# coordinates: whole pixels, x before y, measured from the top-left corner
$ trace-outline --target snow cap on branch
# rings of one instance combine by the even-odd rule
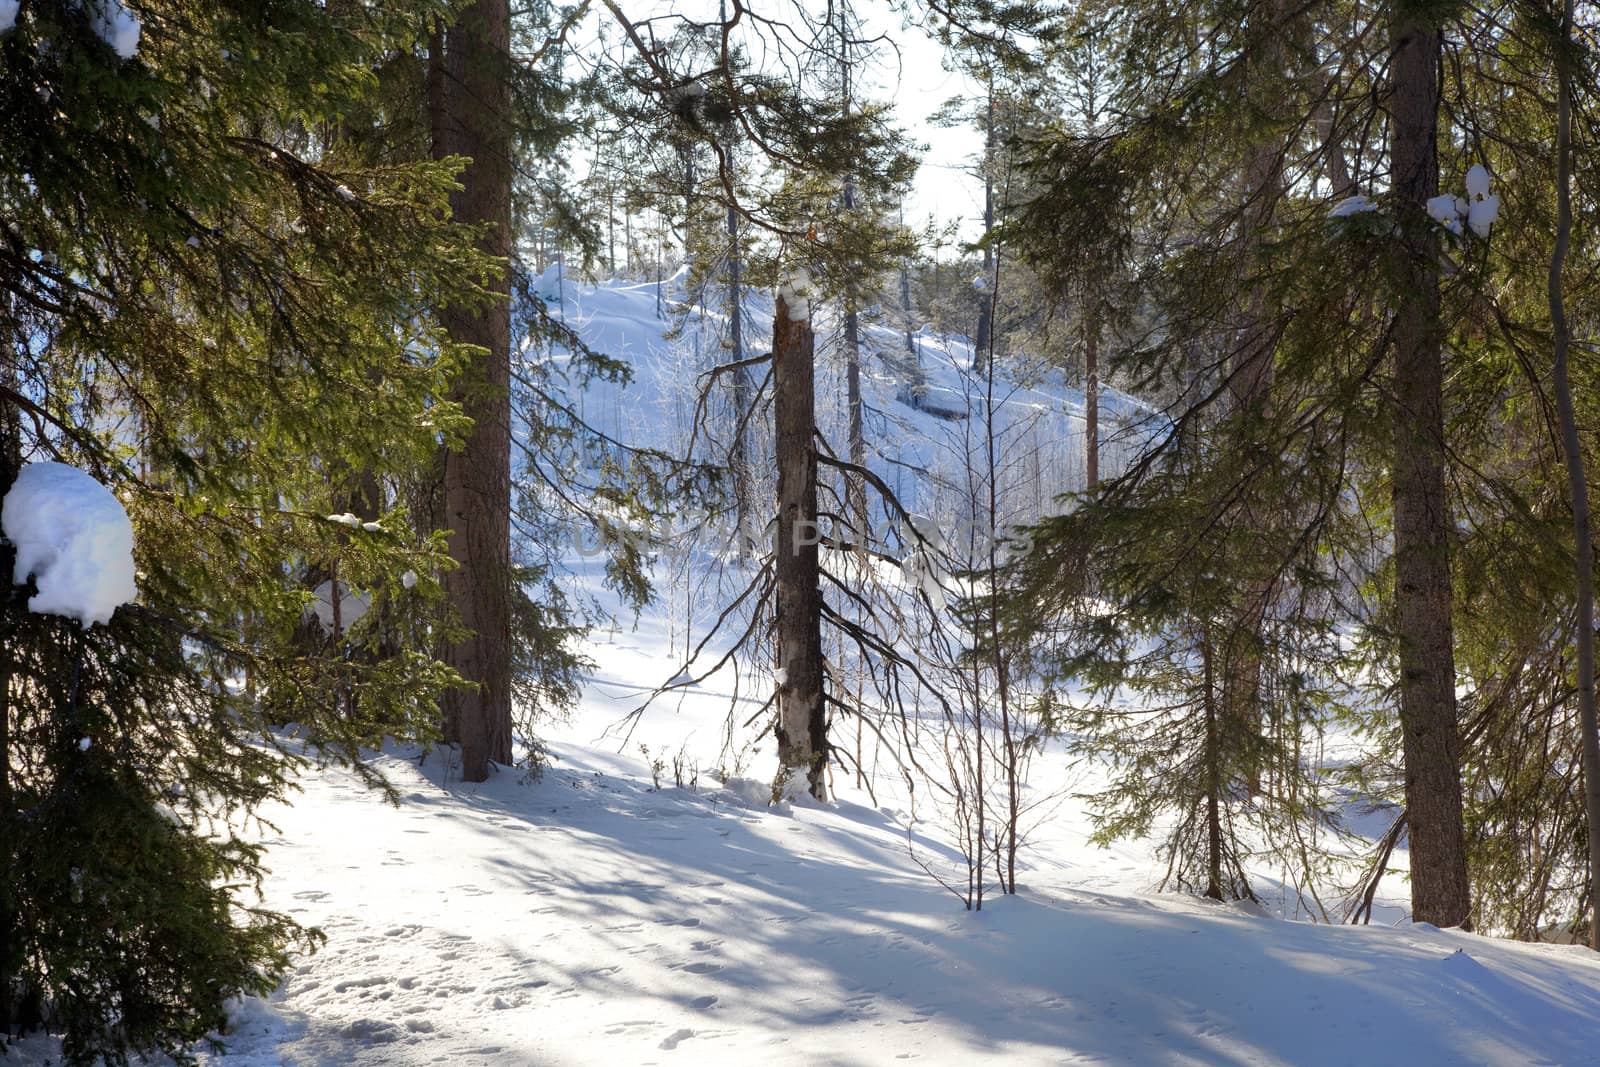
[[[1363,194],[1357,194],[1341,201],[1329,211],[1328,218],[1342,218],[1377,210],[1377,205],[1367,196]]]
[[[30,612],[76,618],[83,627],[109,622],[117,606],[134,601],[137,592],[132,551],[133,531],[125,510],[110,490],[86,473],[63,463],[45,462],[25,466],[0,505],[0,528],[16,550],[13,582],[20,585],[33,576],[38,592],[27,602]]]

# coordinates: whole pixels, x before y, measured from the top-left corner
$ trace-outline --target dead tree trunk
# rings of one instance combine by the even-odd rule
[[[778,480],[778,520],[775,538],[776,620],[779,679],[775,730],[780,766],[774,792],[777,799],[790,780],[803,776],[813,797],[826,799],[824,773],[828,755],[821,634],[822,602],[817,514],[817,462],[815,448],[814,335],[808,318],[795,318],[786,294],[779,293],[774,324],[773,369]]]
[[[510,528],[509,275],[503,271],[489,285],[497,299],[487,306],[445,308],[441,317],[452,341],[480,349],[457,381],[453,397],[474,422],[461,450],[446,455],[444,474],[444,524],[450,529],[449,552],[458,565],[444,579],[448,600],[470,635],[444,649],[444,658],[473,688],[448,691],[444,700],[445,739],[461,744],[463,780],[480,782],[488,777],[490,761],[509,765],[512,755],[510,594],[511,590]],[[480,242],[484,251],[508,261],[511,251],[511,135],[509,77],[510,10],[508,0],[477,0],[444,35],[443,65],[430,71],[436,99],[430,100],[430,114],[436,118],[434,153],[469,157],[451,204],[454,218],[464,224],[490,224]]]
[[[1396,319],[1394,330],[1393,482],[1395,577],[1395,631],[1399,641],[1400,697],[1410,849],[1413,919],[1446,928],[1468,922],[1470,902],[1464,839],[1453,641],[1449,514],[1446,497],[1438,239],[1425,220],[1425,203],[1438,192],[1437,136],[1441,35],[1428,11],[1401,6],[1392,27],[1390,161],[1402,237],[1398,244]]]

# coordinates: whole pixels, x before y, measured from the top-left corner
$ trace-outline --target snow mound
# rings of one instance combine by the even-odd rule
[[[41,614],[55,614],[77,619],[83,627],[109,622],[117,606],[132,602],[137,594],[132,550],[133,530],[122,505],[106,487],[84,472],[65,464],[48,462],[26,465],[0,506],[0,528],[16,548],[13,582],[24,585],[32,574],[39,592],[29,600],[29,611]]]
[[[784,282],[779,288],[778,296],[787,306],[789,315],[793,321],[811,322],[810,298],[813,287],[809,273],[802,268],[797,268]]]

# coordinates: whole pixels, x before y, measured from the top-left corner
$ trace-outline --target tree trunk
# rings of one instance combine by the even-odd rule
[[[866,467],[866,456],[864,440],[860,358],[860,336],[855,283],[847,282],[844,289],[845,313],[844,318],[847,406],[847,441],[851,462],[859,467]],[[865,487],[859,474],[849,473],[846,477],[846,520],[856,528],[851,539],[864,550],[868,539]],[[851,106],[851,68],[849,56],[848,5],[841,3],[839,9],[840,72],[843,111],[848,116]],[[855,212],[855,180],[847,175],[843,191],[843,211],[848,216]]]
[[[0,646],[0,1044],[10,1035],[19,954],[12,891],[14,805],[11,780],[10,741],[12,710],[12,654],[9,642]],[[20,411],[11,394],[19,388],[14,357],[23,331],[11,312],[11,297],[0,297],[0,351],[0,501],[10,489],[21,470],[21,440]],[[0,538],[0,581],[6,586],[0,593],[0,615],[6,616],[8,630],[12,613],[22,611],[21,591],[11,581],[15,559],[15,548]]]
[[[847,402],[847,437],[851,463],[859,467],[866,467],[866,456],[863,423],[858,315],[852,302],[847,307],[845,318],[846,382]],[[865,488],[860,475],[849,472],[846,476],[846,503],[847,521],[855,528],[851,540],[864,550],[868,539],[868,520]]]
[[[1261,737],[1263,712],[1261,694],[1263,624],[1273,590],[1267,582],[1255,581],[1244,584],[1230,632],[1223,635],[1223,688],[1221,700],[1229,739],[1243,743]],[[1252,279],[1246,292],[1243,318],[1228,370],[1228,390],[1234,417],[1248,433],[1240,439],[1251,453],[1263,448],[1258,429],[1270,410],[1274,372],[1274,325],[1270,318],[1265,279]],[[1242,174],[1245,203],[1240,220],[1243,241],[1258,246],[1267,240],[1282,187],[1282,141],[1274,136],[1254,144]],[[1249,88],[1255,109],[1270,114],[1284,61],[1282,42],[1284,11],[1280,1],[1263,8],[1265,40]],[[1247,491],[1242,498],[1239,522],[1246,528],[1261,528],[1267,520],[1265,512],[1278,502],[1260,499],[1259,492]],[[1262,781],[1259,759],[1249,759],[1244,782],[1251,796],[1260,794]],[[1246,453],[1250,468],[1258,465],[1255,457]]]
[[[1562,440],[1572,501],[1576,559],[1577,685],[1580,712],[1589,858],[1589,947],[1600,952],[1600,727],[1596,723],[1593,546],[1586,476],[1569,375],[1570,329],[1564,307],[1563,274],[1572,228],[1571,185],[1571,141],[1572,65],[1567,50],[1572,47],[1573,0],[1564,5],[1559,72],[1557,142],[1558,171],[1557,182],[1558,215],[1556,239],[1549,276],[1548,291],[1554,339],[1554,382]]]
[[[478,347],[452,394],[474,422],[461,450],[445,456],[444,523],[450,529],[449,550],[458,567],[444,578],[448,600],[470,635],[446,648],[444,658],[474,688],[450,690],[444,700],[445,737],[461,746],[463,780],[485,781],[490,762],[511,763],[510,620],[511,571],[510,532],[509,275],[503,272],[490,283],[496,298],[488,307],[446,307],[441,317],[453,341]],[[434,153],[470,157],[451,202],[455,219],[466,224],[491,223],[481,242],[483,250],[508,261],[511,251],[511,137],[509,77],[510,11],[508,0],[481,0],[461,12],[447,34],[442,69],[430,64],[430,114],[436,118]]]
[[[778,520],[775,549],[777,653],[781,680],[778,687],[776,734],[780,767],[775,796],[792,779],[803,775],[813,796],[824,800],[827,751],[821,624],[822,603],[817,516],[817,463],[815,450],[814,335],[808,320],[793,319],[787,300],[780,293],[774,322],[773,367],[775,397],[776,453],[778,460]]]
[[[751,473],[746,432],[743,421],[751,403],[748,374],[746,368],[738,367],[732,371],[733,414],[732,475],[735,497],[736,523],[736,551],[741,558],[748,556],[754,545]],[[731,203],[727,211],[727,228],[730,244],[728,264],[728,311],[730,327],[731,361],[738,362],[744,358],[742,335],[742,265],[740,257],[740,236],[738,211]]]
[[[1099,432],[1099,381],[1098,372],[1099,324],[1092,296],[1086,298],[1084,313],[1085,345],[1085,391],[1086,489],[1092,492],[1097,488],[1100,477]]]
[[[1399,643],[1400,701],[1409,832],[1413,919],[1444,927],[1467,924],[1470,905],[1463,827],[1453,641],[1449,516],[1446,498],[1438,242],[1425,217],[1425,203],[1438,189],[1437,136],[1441,35],[1427,8],[1401,6],[1393,18],[1390,170],[1401,229],[1394,338],[1393,481],[1395,576],[1395,628]]]
[[[991,354],[992,342],[994,298],[993,289],[993,250],[988,241],[994,227],[994,214],[992,170],[994,147],[994,95],[991,81],[988,94],[985,123],[984,184],[984,208],[983,287],[979,293],[979,311],[973,351],[973,366],[977,372],[982,373]]]
[[[1224,836],[1221,818],[1221,795],[1225,785],[1222,774],[1221,731],[1216,695],[1213,648],[1209,636],[1201,635],[1201,650],[1203,673],[1203,709],[1206,735],[1205,750],[1206,776],[1207,886],[1203,896],[1220,901],[1225,899],[1223,884],[1223,854]]]
[[[900,270],[900,291],[904,338],[907,363],[903,401],[918,409],[922,407],[926,391],[926,383],[914,331],[916,324],[914,319],[910,288],[909,270],[903,263]]]

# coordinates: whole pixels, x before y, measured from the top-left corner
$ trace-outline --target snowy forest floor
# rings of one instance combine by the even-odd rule
[[[301,960],[271,999],[243,1003],[214,1067],[709,1063],[846,1064],[994,1062],[1115,1065],[1600,1064],[1600,958],[1577,946],[1524,945],[1408,923],[1403,877],[1385,879],[1370,927],[1312,923],[1286,872],[1250,870],[1261,905],[1222,905],[1155,890],[1165,870],[1147,841],[1094,846],[1082,793],[1104,783],[1095,767],[1071,767],[1059,742],[1033,756],[1025,798],[1033,812],[1016,897],[990,896],[972,913],[927,872],[965,879],[945,818],[922,785],[914,802],[891,759],[866,751],[870,792],[839,771],[832,805],[766,806],[775,757],[758,724],[728,741],[731,683],[721,675],[657,702],[629,733],[617,726],[648,692],[680,669],[685,638],[726,602],[717,588],[690,593],[661,572],[662,601],[639,618],[594,633],[586,650],[597,666],[570,721],[540,725],[551,761],[537,780],[507,769],[480,786],[460,783],[444,751],[390,750],[370,756],[402,797],[393,807],[346,770],[308,771],[291,803],[269,809],[267,904],[327,933],[326,947]],[[594,347],[631,358],[639,377],[628,394],[595,385],[584,397],[587,418],[612,435],[671,448],[689,436],[684,386],[717,350],[714,314],[703,314],[668,344],[651,285],[566,287],[566,312]],[[938,492],[962,459],[965,426],[903,407],[881,362],[865,364],[874,465],[910,505],[938,515]],[[1081,468],[1081,396],[1057,375],[1012,392],[1001,411],[1023,461],[1007,497],[1022,522],[1072,484],[1047,480]],[[925,334],[930,387],[950,405],[964,403],[961,346]],[[1138,401],[1108,393],[1102,413],[1124,456],[1148,435]],[[771,677],[746,674],[736,724],[751,717]],[[1357,830],[1376,838],[1392,816],[1352,810]],[[32,1039],[14,1058],[25,1065],[48,1060],[51,1043]],[[885,352],[901,342],[895,330],[874,326],[865,336]],[[665,562],[683,575],[704,571],[704,555]],[[755,335],[770,318],[770,303],[756,298]],[[602,600],[594,560],[582,580]]]
[[[1054,832],[1029,860],[1019,896],[987,899],[982,913],[969,913],[910,860],[905,829],[850,790],[830,808],[751,806],[740,789],[655,787],[644,763],[602,748],[556,743],[558,762],[534,783],[507,772],[483,786],[442,785],[439,753],[421,762],[394,751],[376,759],[405,798],[392,808],[343,771],[310,776],[296,805],[277,810],[269,900],[328,932],[327,948],[302,962],[271,1001],[242,1011],[225,1064],[601,1064],[669,1062],[875,1064],[895,1061],[1152,1064],[1593,1064],[1600,1031],[1600,964],[1584,948],[1521,945],[1416,925],[1347,927],[1287,921],[1259,910],[1129,890],[1154,872],[1130,853],[1089,849]]]

